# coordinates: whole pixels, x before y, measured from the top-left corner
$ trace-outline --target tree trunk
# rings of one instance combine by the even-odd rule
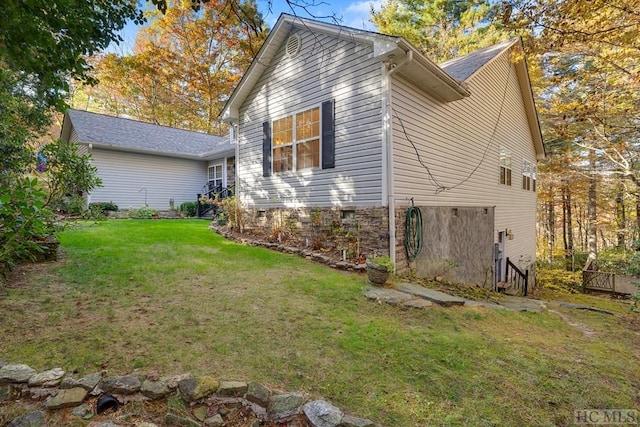
[[[567,182],[564,188],[564,203],[563,207],[565,215],[565,225],[566,229],[565,242],[565,257],[567,261],[566,265],[569,266],[571,271],[575,270],[573,263],[574,259],[573,229],[573,224],[572,199],[571,188]]]
[[[576,221],[578,226],[578,240],[580,251],[584,251],[585,245],[586,240],[584,236],[584,230],[583,211],[580,206],[576,203],[574,207],[577,212],[577,217]]]
[[[596,155],[595,150],[589,150],[589,164],[590,168],[588,197],[587,216],[588,223],[587,230],[587,248],[588,252],[587,265],[593,261],[595,261],[597,256],[597,213],[596,209],[597,207],[596,198],[597,194],[596,187]]]
[[[624,191],[622,187],[620,187],[616,198],[616,208],[617,230],[617,249],[622,250],[626,249],[626,216],[624,200]]]
[[[636,226],[639,231],[640,229],[640,185],[636,190]]]
[[[550,200],[547,204],[547,235],[548,257],[548,261],[553,263],[553,251],[555,244],[555,211],[554,206],[553,195]]]

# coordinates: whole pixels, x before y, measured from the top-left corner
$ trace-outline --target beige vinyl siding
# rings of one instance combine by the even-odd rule
[[[85,155],[90,154],[89,152],[88,145],[86,144],[78,144],[77,153],[80,155]]]
[[[307,30],[298,30],[302,41],[302,51],[295,57],[285,57],[283,45],[240,109],[240,118],[237,173],[242,202],[248,207],[312,207],[381,205],[382,179],[381,79],[382,67],[379,61],[373,58],[373,47]],[[262,177],[262,123],[318,106],[323,102],[333,99],[335,103],[335,169],[311,169]]]
[[[202,187],[207,183],[207,161],[182,159],[120,151],[100,149],[94,146],[92,151],[93,163],[98,168],[98,175],[102,180],[104,186],[94,190],[91,194],[91,202],[112,201],[118,205],[120,209],[138,208],[144,205],[145,195],[141,188],[147,188],[147,204],[154,209],[163,210],[169,210],[169,200],[173,198],[176,207],[185,201],[195,201],[198,193],[202,193]]]
[[[523,104],[515,68],[511,63],[509,52],[505,52],[493,62],[486,66],[467,82],[471,96],[462,100],[444,104],[430,98],[416,89],[408,82],[397,77],[392,77],[392,119],[395,205],[406,206],[413,197],[416,205],[445,206],[495,206],[495,240],[499,231],[509,229],[513,231],[514,239],[507,242],[507,254],[515,263],[526,257],[523,265],[535,259],[535,231],[536,197],[534,192],[522,189],[522,159],[536,163],[536,155]],[[499,152],[501,146],[510,150],[512,157],[512,186],[499,185]],[[417,159],[416,153],[403,132],[400,121],[404,124],[408,137],[416,146],[433,179]]]
[[[77,132],[72,128],[70,135],[69,141],[72,142],[79,142],[79,138]]]

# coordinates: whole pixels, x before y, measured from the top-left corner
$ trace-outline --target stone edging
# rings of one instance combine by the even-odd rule
[[[213,416],[208,416],[210,406],[233,405],[250,410],[253,418],[247,425],[254,427],[262,426],[264,422],[285,423],[292,420],[305,421],[312,427],[375,427],[372,421],[347,415],[326,400],[311,400],[302,393],[275,393],[258,382],[220,381],[210,376],[193,377],[188,374],[160,379],[134,375],[105,377],[100,371],[77,380],[68,375],[60,368],[39,372],[25,364],[5,364],[0,361],[0,403],[21,399],[43,401],[42,410],[32,411],[10,422],[8,426],[46,426],[45,412],[66,408],[75,408],[71,414],[81,418],[95,414],[95,408],[91,408],[84,402],[89,398],[108,394],[116,398],[120,404],[142,400],[157,400],[178,397],[191,409],[189,417],[168,410],[164,421],[164,425],[221,427],[234,425],[226,423],[224,411],[220,410]],[[138,425],[148,427],[158,426],[151,423],[139,423]],[[117,427],[111,421],[99,425]]]
[[[366,264],[358,264],[340,260],[336,260],[322,253],[283,244],[267,242],[262,240],[244,237],[228,230],[225,226],[219,226],[213,223],[208,227],[216,233],[227,239],[252,246],[257,246],[279,251],[284,253],[295,254],[310,260],[327,265],[332,268],[348,271],[365,273],[367,270]]]

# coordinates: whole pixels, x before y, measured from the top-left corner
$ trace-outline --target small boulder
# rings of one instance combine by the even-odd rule
[[[160,399],[164,397],[170,393],[170,389],[165,383],[161,381],[157,381],[145,380],[142,384],[140,390],[143,395],[150,398],[155,400]]]
[[[30,378],[37,373],[34,369],[24,364],[9,364],[0,368],[0,384],[15,383],[27,383]]]
[[[169,426],[192,427],[200,427],[200,423],[197,422],[188,418],[183,417],[170,412],[165,415],[165,425]]]
[[[120,376],[108,377],[104,378],[100,384],[101,389],[107,393],[120,394],[126,395],[135,393],[139,391],[141,387],[141,383],[138,377],[130,375],[128,376]]]
[[[208,412],[208,407],[205,405],[200,405],[195,407],[191,410],[195,418],[199,421],[204,421],[207,416]]]
[[[268,414],[270,419],[275,421],[289,417],[300,413],[300,408],[306,401],[305,397],[301,394],[295,393],[276,395],[272,397],[270,406],[268,410]]]
[[[303,407],[303,411],[314,427],[337,427],[340,423],[343,417],[343,414],[340,409],[329,403],[323,400],[314,400],[316,401],[307,402]]]
[[[224,426],[224,421],[220,414],[217,414],[214,416],[206,419],[204,422],[206,427],[220,427]]]
[[[28,381],[28,385],[31,387],[54,387],[58,385],[61,381],[65,374],[65,372],[60,368],[56,368],[33,375]]]
[[[70,407],[74,407],[79,405],[83,403],[87,395],[87,390],[80,387],[69,389],[63,389],[57,394],[52,398],[46,402],[45,406],[49,409],[60,409]]]
[[[9,385],[0,385],[0,403],[6,401],[10,400],[12,397],[13,392],[12,394],[13,388]]]
[[[72,410],[72,415],[82,418],[87,416],[92,413],[92,411],[90,407],[85,403],[83,403]]]
[[[33,411],[12,420],[8,425],[8,427],[40,427],[46,425],[45,418],[45,413],[41,411]]]
[[[268,406],[271,394],[270,390],[261,384],[256,382],[252,382],[248,384],[247,391],[245,395],[245,399],[249,401],[257,404],[265,408]]]
[[[340,424],[339,423],[339,427],[373,427],[374,423],[371,420],[359,418],[348,415],[344,415]]]
[[[88,391],[92,391],[99,384],[102,379],[103,375],[100,371],[95,373],[91,374],[81,378],[78,382],[78,386],[83,388]]]
[[[184,379],[178,382],[178,387],[183,397],[187,402],[191,402],[200,399],[216,392],[219,386],[218,381],[212,377],[208,376],[204,376],[196,378],[190,378]]]
[[[217,391],[217,395],[225,397],[241,397],[248,391],[248,386],[246,382],[232,381],[222,381]]]
[[[98,372],[85,376],[78,380],[71,377],[65,377],[61,382],[59,386],[60,388],[65,389],[79,387],[83,388],[90,392],[93,391],[102,379],[102,373]]]

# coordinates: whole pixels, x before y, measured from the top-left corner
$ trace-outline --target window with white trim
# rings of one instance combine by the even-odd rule
[[[500,148],[500,184],[511,186],[512,184],[512,165],[511,152],[505,148]]]
[[[273,154],[273,172],[278,173],[320,167],[320,107],[316,107],[273,121]]]
[[[536,191],[536,183],[537,173],[536,166],[531,162],[527,160],[523,160],[522,175],[522,189],[529,191]]]
[[[208,168],[208,173],[209,191],[221,191],[223,184],[223,165],[221,162],[220,164],[210,165]]]

